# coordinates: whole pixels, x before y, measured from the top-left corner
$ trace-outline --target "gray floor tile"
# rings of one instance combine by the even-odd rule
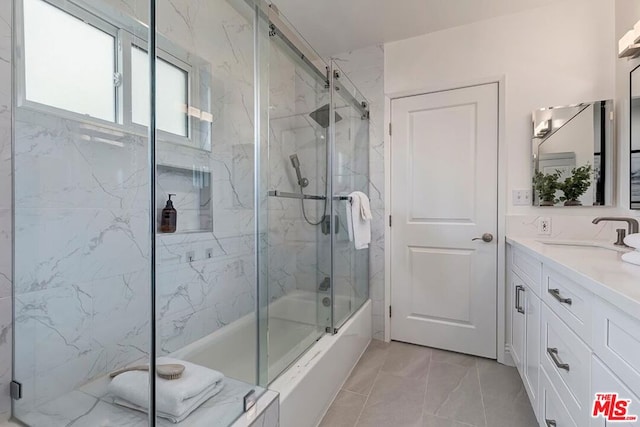
[[[345,383],[343,389],[362,394],[369,394],[379,370],[385,362],[390,345],[386,343],[381,343],[380,341],[374,340],[369,346]]]
[[[465,366],[473,366],[478,358],[479,357],[459,353],[436,349],[432,349],[432,360],[438,362],[443,362]]]
[[[422,427],[474,427],[467,424],[461,422],[436,416],[427,414],[424,414],[423,419],[423,423]]]
[[[358,427],[385,427],[389,426],[400,427],[411,426],[420,427],[422,422],[422,407],[426,385],[423,378],[407,378],[380,372],[373,387],[357,424]]]
[[[477,369],[475,363],[471,366],[466,366],[448,363],[432,361],[430,365],[424,409],[425,413],[451,419],[480,427],[486,426],[484,409]]]
[[[341,390],[338,394],[322,421],[319,427],[353,427],[355,424],[364,406],[367,396],[347,391]]]
[[[480,381],[487,420],[488,425],[494,427],[534,427],[538,425],[534,413],[520,377],[516,369],[499,364],[494,361],[485,361],[478,361],[478,366]]]
[[[365,427],[401,427],[405,426],[428,427],[536,427],[537,423],[522,382],[515,368],[508,367],[491,360],[396,342],[388,344],[373,340],[323,419],[321,427]]]
[[[389,348],[387,357],[385,362],[381,369],[382,372],[404,377],[414,378],[426,378],[428,371],[429,362],[431,357],[432,349],[415,345],[398,342],[392,342]]]

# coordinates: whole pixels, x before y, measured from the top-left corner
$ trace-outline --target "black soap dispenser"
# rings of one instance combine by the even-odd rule
[[[177,212],[170,197],[175,196],[175,194],[168,194],[169,198],[164,209],[162,211],[160,229],[161,233],[173,233],[176,231],[177,217]]]

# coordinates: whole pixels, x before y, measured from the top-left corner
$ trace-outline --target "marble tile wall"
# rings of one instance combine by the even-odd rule
[[[146,356],[149,344],[149,287],[148,160],[146,136],[20,109],[16,118],[16,290],[16,353],[22,355],[15,374],[25,385],[25,398],[20,401],[20,409],[26,411],[115,368]],[[253,217],[253,32],[251,22],[227,2],[191,1],[187,3],[159,1],[159,31],[177,45],[210,63],[212,73],[210,110],[214,117],[211,152],[195,150],[159,141],[157,155],[159,163],[188,168],[204,167],[211,171],[213,231],[206,233],[164,235],[158,236],[158,331],[160,352],[172,352],[254,311],[255,291]],[[10,341],[11,313],[2,306],[0,312],[0,386],[7,387],[11,349],[2,343]],[[112,0],[112,7],[145,21],[145,2]],[[10,308],[10,286],[1,281],[5,271],[0,270],[0,303]],[[110,143],[93,141],[92,136],[108,137]],[[9,406],[1,399],[0,412]],[[0,221],[5,216],[0,202]],[[0,244],[8,238],[0,234]]]
[[[373,304],[373,326],[374,338],[384,340],[384,318],[386,311],[384,304],[384,233],[385,229],[384,206],[384,182],[385,178],[384,159],[384,45],[377,45],[337,55],[334,58],[337,64],[370,102],[370,115],[369,190],[373,215],[372,228],[372,243],[370,248],[369,271],[369,280],[370,294]]]
[[[507,235],[511,236],[531,238],[552,238],[562,240],[588,240],[609,241],[613,242],[617,239],[616,229],[621,228],[626,228],[626,224],[617,222],[604,222],[594,225],[591,221],[598,215],[557,215],[545,214],[543,215],[508,215],[506,219],[507,227]],[[551,235],[540,235],[538,232],[538,220],[543,217],[551,219]],[[632,215],[636,217],[640,221],[640,212]]]
[[[12,2],[3,0],[0,4],[0,423],[8,418],[10,410],[10,401],[8,393],[8,389],[11,378],[12,350],[12,300],[11,296],[12,288],[11,280],[12,276],[12,242],[11,205],[12,201],[11,164],[11,116],[12,112],[11,89],[11,66]]]

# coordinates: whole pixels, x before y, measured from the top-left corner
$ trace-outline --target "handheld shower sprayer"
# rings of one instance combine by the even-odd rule
[[[296,172],[297,180],[298,185],[302,188],[306,188],[309,184],[309,180],[305,177],[302,176],[300,166],[300,162],[298,158],[297,154],[294,154],[290,155],[290,160],[292,165]]]

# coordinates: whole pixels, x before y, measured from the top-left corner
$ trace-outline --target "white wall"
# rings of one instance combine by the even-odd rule
[[[615,11],[612,2],[605,0],[567,0],[553,5],[450,29],[385,45],[385,93],[389,96],[402,92],[419,90],[430,91],[461,86],[489,78],[505,78],[506,86],[505,136],[508,163],[507,168],[508,214],[532,214],[540,212],[540,208],[511,206],[511,189],[531,188],[530,157],[530,140],[531,112],[539,107],[614,98],[616,94],[616,64]],[[591,215],[604,209],[581,208],[561,211],[565,213]],[[619,197],[620,203],[628,204],[626,192]]]

